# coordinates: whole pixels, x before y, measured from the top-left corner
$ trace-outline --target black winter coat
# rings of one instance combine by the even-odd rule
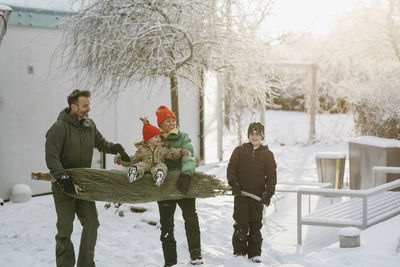
[[[241,190],[260,196],[265,190],[269,199],[275,192],[275,186],[277,181],[276,168],[277,166],[273,154],[266,145],[262,145],[255,150],[254,151],[253,146],[250,142],[237,147],[236,147],[231,156],[227,170],[227,177],[229,185],[232,187],[239,185]]]

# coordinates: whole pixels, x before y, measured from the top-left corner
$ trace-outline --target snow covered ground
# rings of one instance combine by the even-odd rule
[[[400,236],[400,215],[361,232],[361,246],[357,248],[338,248],[338,228],[307,226],[303,226],[303,246],[296,245],[296,196],[292,193],[286,193],[276,206],[276,212],[272,205],[267,209],[265,218],[268,226],[263,228],[262,264],[256,266],[372,266],[400,266],[400,253],[396,251]],[[270,111],[266,113],[267,123],[267,143],[275,155],[278,166],[278,182],[317,182],[314,154],[318,152],[348,152],[347,139],[353,136],[351,117],[340,115],[321,115],[317,117],[317,136],[320,141],[306,145],[308,133],[307,117],[304,113]],[[154,266],[162,266],[163,262],[161,247],[159,225],[152,225],[147,222],[158,222],[158,211],[156,203],[150,203],[133,205],[148,208],[145,213],[131,213],[130,205],[124,204],[118,209],[125,212],[121,218],[115,208],[105,208],[105,203],[97,202],[100,225],[95,255],[97,267]],[[33,197],[29,202],[21,203],[6,202],[0,209],[0,266],[11,267],[35,266],[40,267],[55,266],[55,252],[56,217],[52,195]],[[231,244],[232,226],[233,198],[229,196],[220,196],[215,198],[197,199],[197,209],[200,221],[203,255],[206,266],[255,266],[243,257],[233,257]],[[236,145],[235,134],[226,133],[224,137],[224,161],[199,167],[198,170],[213,174],[226,181],[226,166],[231,152]],[[190,266],[181,211],[178,207],[175,216],[175,233],[177,242],[179,266]],[[81,231],[80,222],[76,219],[72,238],[77,252]],[[311,200],[311,209],[326,204],[327,199],[314,196]],[[348,162],[346,162],[345,185],[348,178]],[[206,148],[216,147],[207,142]]]

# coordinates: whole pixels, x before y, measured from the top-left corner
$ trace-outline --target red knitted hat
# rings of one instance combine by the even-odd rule
[[[174,118],[176,120],[175,114],[167,107],[163,105],[156,110],[157,122],[158,126],[160,126],[160,125],[165,119],[170,118]]]
[[[160,135],[161,135],[161,131],[156,127],[152,125],[147,121],[147,122],[144,122],[142,133],[143,133],[143,139],[147,141],[148,140],[155,136]]]

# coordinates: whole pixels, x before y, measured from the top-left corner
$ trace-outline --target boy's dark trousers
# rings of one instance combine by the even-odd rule
[[[200,238],[200,231],[198,217],[195,205],[195,198],[185,198],[187,199],[158,201],[159,211],[160,215],[161,233],[160,239],[162,243],[164,258],[166,264],[176,264],[177,260],[176,243],[174,236],[174,215],[176,208],[177,203],[182,211],[182,215],[185,223],[185,227],[188,246],[191,257],[192,257],[201,251]]]
[[[73,224],[76,214],[83,227],[81,236],[77,267],[95,267],[94,257],[94,253],[97,236],[97,230],[99,226],[98,215],[95,203],[94,201],[87,201],[73,198],[63,193],[61,189],[53,182],[52,188],[55,205],[57,216],[56,254],[56,263],[57,267],[71,267],[75,266],[75,257],[74,248],[70,238],[73,230]]]
[[[233,250],[235,255],[248,255],[248,258],[250,258],[261,255],[261,251],[262,237],[260,229],[262,228],[263,205],[258,201],[248,197],[242,196],[235,196],[234,201],[234,209],[233,218],[235,222],[234,226],[234,233],[232,239]]]

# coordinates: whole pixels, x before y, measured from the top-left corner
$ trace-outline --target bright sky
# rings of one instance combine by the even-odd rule
[[[318,34],[326,33],[329,29],[333,21],[339,16],[352,9],[361,0],[276,0],[275,7],[272,16],[267,19],[267,24],[265,28],[266,31],[276,34],[289,31],[296,32],[310,32]]]

